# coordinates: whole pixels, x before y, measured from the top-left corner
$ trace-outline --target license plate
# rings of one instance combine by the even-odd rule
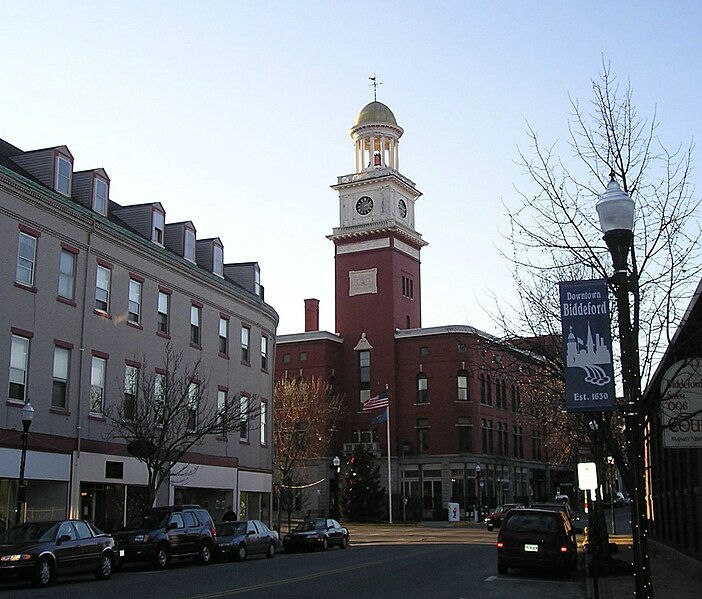
[[[534,544],[525,544],[524,547],[524,551],[527,552],[537,552],[540,550],[539,549],[538,545]]]
[[[122,557],[124,557],[125,553],[124,549],[119,551],[119,556]]]

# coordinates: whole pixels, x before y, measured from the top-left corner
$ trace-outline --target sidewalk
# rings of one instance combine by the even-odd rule
[[[702,595],[702,566],[693,560],[688,563],[689,558],[671,550],[649,539],[650,553],[650,562],[652,579],[653,593],[656,599],[699,599]],[[608,576],[599,578],[599,599],[620,599],[634,596],[635,589],[633,576]],[[629,563],[633,563],[633,553],[631,545],[631,536],[621,535],[611,535],[610,541],[617,544],[618,550],[613,557]],[[595,597],[594,580],[590,577],[587,581],[587,597],[591,599]]]

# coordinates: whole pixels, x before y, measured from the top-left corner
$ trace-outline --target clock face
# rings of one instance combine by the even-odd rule
[[[367,196],[363,196],[357,201],[356,206],[356,211],[361,215],[368,215],[372,211],[373,207],[373,199]]]
[[[407,207],[405,201],[401,198],[398,203],[398,209],[399,213],[402,218],[405,218],[407,214]]]

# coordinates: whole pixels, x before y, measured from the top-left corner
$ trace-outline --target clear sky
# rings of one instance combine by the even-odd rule
[[[507,265],[498,255],[507,226],[505,206],[519,202],[515,188],[528,192],[530,183],[518,165],[518,148],[528,151],[527,121],[569,161],[568,137],[569,95],[587,104],[604,55],[621,83],[631,82],[640,115],[658,114],[660,136],[671,148],[701,137],[702,10],[697,1],[413,1],[211,0],[87,2],[79,1],[0,0],[0,137],[26,151],[64,144],[74,153],[76,170],[104,167],[111,179],[111,199],[123,205],[160,200],[167,211],[167,222],[193,220],[200,238],[221,237],[227,262],[259,261],[267,300],[280,314],[279,334],[302,332],[304,298],[320,299],[321,328],[334,332],[334,246],[326,237],[339,222],[338,196],[329,186],[354,169],[354,151],[348,131],[360,109],[373,98],[369,75],[379,76],[378,99],[390,107],[405,132],[400,145],[400,169],[424,194],[417,203],[416,228],[430,244],[422,250],[423,326],[467,324],[496,333],[484,309],[490,292],[509,298],[513,294]]]

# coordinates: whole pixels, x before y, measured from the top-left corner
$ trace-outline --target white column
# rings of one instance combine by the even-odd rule
[[[385,150],[386,139],[384,135],[382,135],[380,139],[380,143],[381,145],[380,150],[381,162],[381,166],[387,166],[389,162],[390,161],[386,161],[386,157]]]

